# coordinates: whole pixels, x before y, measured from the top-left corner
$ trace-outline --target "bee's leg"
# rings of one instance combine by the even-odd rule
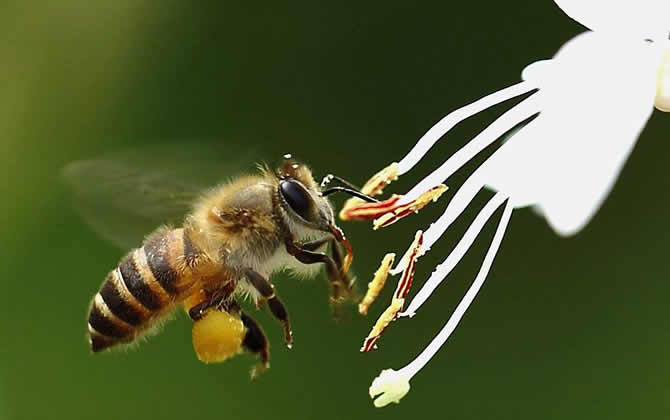
[[[188,313],[190,318],[194,321],[198,321],[198,320],[202,319],[206,311],[211,305],[210,301],[206,299],[206,301],[200,303],[196,305],[189,309]]]
[[[259,356],[260,362],[252,371],[252,379],[256,378],[258,374],[269,367],[269,348],[267,339],[259,324],[245,313],[241,311],[241,319],[247,330],[242,345],[248,351]]]
[[[288,242],[286,245],[287,252],[301,262],[305,264],[310,264],[321,263],[325,264],[328,278],[332,287],[331,292],[331,302],[336,304],[341,302],[345,296],[349,295],[351,291],[351,282],[347,276],[344,276],[341,269],[342,265],[342,259],[336,244],[333,247],[334,258],[339,262],[335,263],[334,259],[324,253],[317,252],[313,252],[307,249],[311,243],[307,243],[308,247],[298,243],[292,242]]]
[[[222,304],[226,301],[229,296],[229,293],[225,293],[222,291],[217,291],[204,301],[192,307],[188,312],[190,318],[194,321],[196,321],[202,318],[208,309],[214,307],[221,308]]]
[[[242,309],[238,302],[234,299],[230,299],[223,302],[218,306],[219,310],[222,310],[231,314],[235,314],[239,315],[242,313]]]
[[[310,241],[299,244],[299,246],[302,250],[314,252],[320,248],[325,244],[329,242],[331,243],[332,257],[333,261],[338,268],[341,274],[343,263],[343,258],[342,253],[340,247],[337,242],[334,238],[323,238],[318,240]],[[343,279],[345,284],[349,284],[351,280],[347,277]]]
[[[344,261],[339,243],[333,238],[331,243],[332,257],[340,272],[344,283],[350,288],[352,286],[352,282],[351,278],[347,275],[342,273],[343,264],[343,260]]]
[[[324,238],[312,241],[305,242],[299,245],[304,250],[311,251],[315,251],[322,247],[325,244],[329,242],[335,242],[334,238],[330,238],[328,237]]]
[[[338,268],[344,284],[350,286],[352,285],[352,281],[350,277],[342,273],[343,261],[344,261],[341,249],[337,241],[333,238],[324,238],[322,239],[316,240],[302,243],[300,246],[303,250],[310,251],[315,251],[319,249],[324,244],[329,242],[331,243],[332,257],[333,261]]]
[[[284,305],[276,295],[272,284],[260,274],[249,268],[246,272],[246,276],[249,281],[267,302],[271,312],[284,326],[285,340],[287,346],[291,349],[292,343],[292,332],[288,315],[288,313]]]

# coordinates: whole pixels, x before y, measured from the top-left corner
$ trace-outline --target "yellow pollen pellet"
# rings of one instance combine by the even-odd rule
[[[246,333],[246,329],[239,317],[219,310],[210,310],[199,320],[194,322],[192,329],[192,337],[194,350],[199,360],[205,363],[211,363],[222,362],[235,355],[241,352],[243,339]]]

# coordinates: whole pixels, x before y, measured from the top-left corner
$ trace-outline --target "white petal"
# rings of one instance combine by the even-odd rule
[[[655,101],[655,105],[658,110],[665,112],[670,112],[670,47],[665,53],[663,61],[658,73],[657,92]]]
[[[546,76],[551,74],[552,68],[553,60],[540,60],[530,64],[526,66],[522,72],[522,80],[532,82],[537,86],[541,85],[542,81]]]
[[[553,71],[543,70],[540,91],[533,96],[540,95],[543,111],[538,117],[511,137],[481,168],[487,185],[512,196],[518,206],[536,204],[556,232],[565,235],[574,234],[589,221],[607,195],[641,131],[653,110],[659,61],[658,51],[643,42],[613,44],[610,37],[587,32],[568,42],[553,59]]]
[[[655,39],[659,37],[667,38],[670,28],[670,1],[666,0],[554,0],[557,5],[570,17],[590,29],[596,31],[606,31],[615,34],[634,36],[640,39],[649,38]]]

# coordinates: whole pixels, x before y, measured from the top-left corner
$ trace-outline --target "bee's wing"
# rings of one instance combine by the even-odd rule
[[[146,235],[163,224],[181,224],[185,215],[202,192],[231,177],[253,171],[254,159],[249,151],[237,152],[229,149],[223,150],[213,146],[173,145],[156,145],[152,147],[144,147],[100,157],[95,159],[72,162],[63,168],[62,175],[73,191],[75,209],[92,229],[103,238],[125,249],[139,246]]]

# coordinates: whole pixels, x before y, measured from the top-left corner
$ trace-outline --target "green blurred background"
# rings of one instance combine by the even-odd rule
[[[358,182],[404,153],[431,124],[450,110],[517,81],[524,65],[548,56],[581,29],[548,0],[492,2],[305,2],[191,2],[167,0],[63,0],[56,2],[8,1],[0,7],[0,156],[3,173],[0,246],[3,277],[0,359],[0,419],[184,419],[188,418],[377,419],[594,419],[666,418],[670,406],[668,300],[670,296],[666,206],[669,116],[655,113],[624,170],[621,179],[595,220],[578,236],[560,240],[531,210],[516,211],[487,284],[449,343],[412,382],[412,390],[400,405],[374,410],[366,392],[371,380],[384,368],[404,366],[437,333],[475,275],[493,232],[493,225],[414,320],[396,323],[371,355],[357,352],[364,336],[391,293],[388,289],[366,320],[352,314],[348,322],[335,324],[328,311],[326,281],[276,280],[290,310],[297,340],[293,351],[283,349],[280,329],[265,312],[257,314],[273,344],[272,369],[254,383],[247,376],[254,359],[244,355],[222,365],[204,365],[195,360],[190,341],[190,322],[181,314],[158,335],[134,351],[91,356],[85,339],[87,302],[124,252],[96,237],[71,208],[71,197],[57,174],[67,162],[143,145],[203,140],[237,150],[248,148],[260,151],[256,160],[273,160],[290,150],[320,173],[334,172]],[[373,234],[368,224],[343,225],[357,249],[355,267],[364,285],[385,252],[403,252],[417,228],[426,226],[442,212],[454,187],[441,202],[387,230]],[[394,189],[404,191],[494,118],[501,107],[465,122]],[[484,201],[484,195],[420,263],[416,278],[419,284],[446,255]],[[448,183],[456,187],[473,167],[469,165]],[[239,151],[221,159],[239,160]]]

